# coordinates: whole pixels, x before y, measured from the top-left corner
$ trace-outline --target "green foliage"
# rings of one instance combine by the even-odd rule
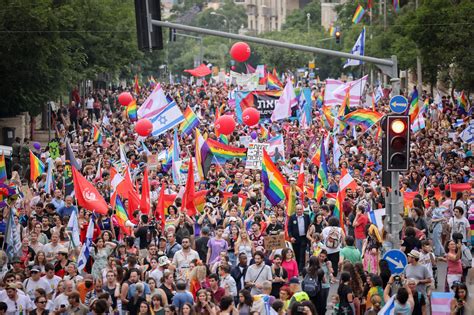
[[[0,116],[13,115],[23,111],[27,111],[36,115],[47,101],[56,99],[82,79],[94,79],[99,73],[107,73],[117,77],[131,61],[141,56],[136,44],[135,19],[133,1],[129,0],[19,0],[15,1],[1,0],[2,10],[0,10],[0,38],[3,46],[0,52],[0,70],[3,75],[0,85],[0,98],[3,104],[0,108]]]
[[[308,23],[307,16],[308,12],[310,15],[310,28],[313,30],[321,30],[321,0],[314,0],[309,3],[301,10],[295,10],[287,16],[285,24],[283,26],[284,29],[292,29],[302,31],[307,31],[307,27]]]

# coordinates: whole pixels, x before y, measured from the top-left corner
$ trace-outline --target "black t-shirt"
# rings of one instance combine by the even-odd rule
[[[403,241],[402,246],[405,247],[405,254],[407,254],[411,252],[411,250],[415,249],[420,250],[421,248],[421,244],[420,240],[415,237],[405,237],[405,239]]]
[[[350,303],[347,298],[347,295],[353,293],[353,292],[350,286],[345,284],[343,284],[339,286],[338,291],[338,295],[340,299],[339,312],[341,314],[343,314],[352,315],[353,313]]]
[[[283,225],[281,223],[277,222],[276,224],[269,224],[266,229],[266,233],[269,235],[274,235],[280,233],[282,230],[283,232]]]
[[[198,253],[200,258],[200,260],[205,261],[207,257],[208,248],[207,247],[208,242],[210,238],[206,236],[203,236],[196,239],[195,244],[195,249]]]
[[[414,292],[414,308],[412,314],[413,315],[422,315],[422,306],[426,305],[426,303],[425,298],[423,294],[419,292]]]
[[[135,234],[136,237],[139,238],[139,245],[140,249],[146,249],[150,243],[152,239],[152,233],[149,227],[150,226],[143,226],[139,228]]]
[[[281,288],[285,285],[285,281],[283,282],[277,282],[273,280],[272,283],[272,288],[271,295],[277,298],[279,298],[279,292]],[[288,278],[288,274],[286,270],[282,267],[278,268],[275,268],[275,270],[272,270],[272,276],[273,278],[277,277],[281,278],[286,279]]]

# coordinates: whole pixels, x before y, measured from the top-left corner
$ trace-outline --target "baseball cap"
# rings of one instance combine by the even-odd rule
[[[170,261],[168,257],[167,256],[163,256],[159,258],[158,261],[159,266],[162,267],[166,265],[170,264]]]
[[[292,277],[289,282],[289,284],[299,284],[300,282],[299,283],[299,278],[297,277]]]
[[[41,272],[40,267],[36,265],[34,266],[30,269],[30,272]]]

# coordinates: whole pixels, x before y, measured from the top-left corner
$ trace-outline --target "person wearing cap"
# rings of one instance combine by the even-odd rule
[[[62,278],[65,276],[66,272],[66,268],[71,262],[68,258],[69,253],[67,249],[66,248],[62,248],[58,251],[57,255],[57,259],[55,265],[55,271],[56,275]]]
[[[47,281],[45,279],[41,278],[41,270],[39,266],[33,266],[30,270],[30,277],[24,280],[23,283],[24,292],[30,297],[32,301],[34,300],[35,296],[35,290],[39,288],[41,288],[45,290],[49,297],[51,297],[53,291],[51,287]]]
[[[12,283],[9,283],[6,288],[6,292],[7,296],[3,301],[7,304],[7,314],[19,314],[21,313],[26,314],[34,309],[34,305],[31,299],[27,296],[18,294],[17,289],[18,291],[16,284]]]
[[[168,257],[164,255],[158,258],[158,267],[150,272],[149,277],[153,278],[157,284],[157,288],[161,286],[161,281],[165,271],[168,270],[171,263]]]
[[[292,296],[289,303],[288,309],[291,309],[292,305],[297,302],[310,301],[310,298],[308,294],[302,290],[300,283],[300,281],[298,277],[292,277],[289,282],[289,288],[292,294]]]
[[[417,280],[417,290],[425,295],[426,295],[426,285],[431,283],[433,280],[432,276],[426,266],[419,264],[420,252],[416,250],[411,250],[408,254],[408,265],[406,266],[405,273],[406,277]]]

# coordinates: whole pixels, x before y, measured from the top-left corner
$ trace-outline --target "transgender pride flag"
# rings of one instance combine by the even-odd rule
[[[450,309],[450,304],[451,300],[455,297],[453,292],[432,292],[431,301],[431,314],[434,315],[449,315],[451,314]]]

